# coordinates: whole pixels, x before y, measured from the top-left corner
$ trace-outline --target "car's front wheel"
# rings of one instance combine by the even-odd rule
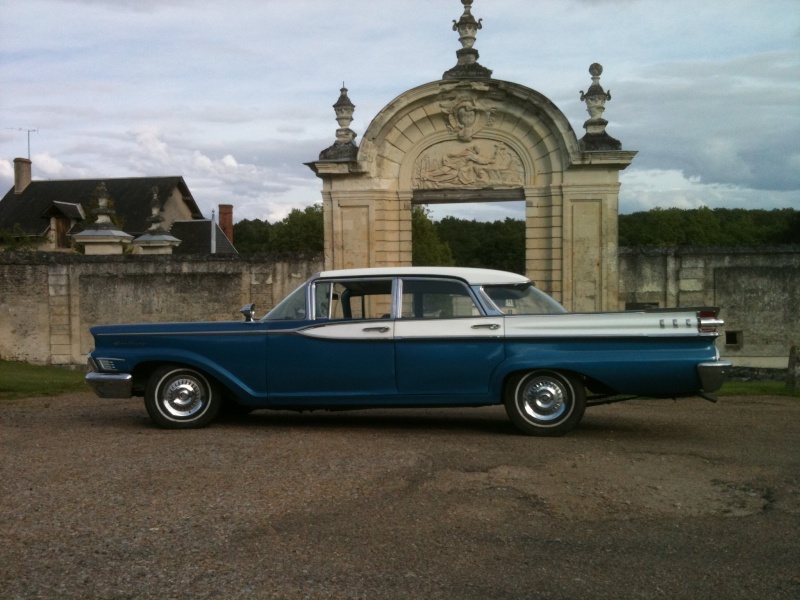
[[[523,432],[530,435],[545,436],[560,436],[574,428],[582,419],[586,405],[585,389],[579,380],[573,375],[547,370],[534,370],[517,375],[511,379],[506,387],[504,403],[508,415],[512,422]]]
[[[145,392],[145,406],[150,417],[159,426],[171,429],[204,427],[214,419],[220,409],[222,398],[216,387],[205,375],[194,369],[175,365],[159,367],[149,378]]]

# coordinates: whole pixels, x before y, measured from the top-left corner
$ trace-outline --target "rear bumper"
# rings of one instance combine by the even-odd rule
[[[91,372],[86,375],[85,380],[93,389],[97,396],[101,398],[128,398],[132,397],[133,378],[131,374],[119,373],[105,373]]]
[[[700,378],[702,391],[706,393],[712,393],[720,389],[728,377],[732,363],[725,361],[716,361],[712,362],[701,363],[697,366],[699,378]]]

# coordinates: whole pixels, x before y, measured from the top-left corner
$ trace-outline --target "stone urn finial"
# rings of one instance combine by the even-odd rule
[[[333,106],[339,127],[336,131],[336,140],[334,144],[320,153],[319,160],[325,160],[348,161],[355,160],[358,152],[358,148],[355,142],[357,135],[349,126],[352,123],[355,106],[348,97],[348,90],[343,83],[338,100]]]
[[[482,29],[482,18],[476,21],[471,12],[471,6],[474,0],[460,0],[465,8],[463,13],[459,21],[453,20],[453,30],[459,32],[459,39],[464,49],[469,49],[473,48],[476,38],[477,31]],[[471,59],[473,63],[477,56]]]
[[[150,205],[151,211],[151,216],[146,219],[150,225],[149,229],[142,235],[136,238],[133,242],[136,254],[171,254],[174,248],[181,244],[181,240],[173,236],[165,229],[161,225],[165,219],[163,216],[163,208],[158,196],[159,190],[158,186],[152,187],[152,197]]]
[[[117,229],[112,221],[112,217],[116,215],[113,208],[109,206],[109,197],[105,182],[101,182],[96,189],[98,203],[98,207],[94,211],[96,219],[93,230],[106,230]]]
[[[113,219],[115,212],[110,202],[105,182],[101,182],[96,189],[98,206],[94,211],[97,220],[83,231],[72,236],[74,242],[82,244],[87,255],[113,254],[122,254],[124,247],[131,243],[133,236],[123,231],[114,224]]]
[[[159,187],[155,185],[152,189],[152,199],[150,204],[151,212],[151,216],[147,218],[147,222],[151,224],[147,232],[167,233],[161,226],[161,223],[165,220],[162,214],[162,207],[158,197]]]
[[[593,82],[586,93],[581,90],[580,95],[580,99],[586,103],[590,118],[587,124],[591,122],[593,126],[598,126],[602,123],[602,130],[596,131],[595,132],[603,131],[607,122],[601,118],[604,111],[606,101],[611,101],[611,96],[610,91],[606,92],[599,83],[600,77],[603,71],[603,67],[598,63],[593,63],[588,70]]]
[[[458,61],[456,66],[444,73],[443,79],[490,78],[492,71],[478,64],[479,53],[474,47],[477,31],[482,29],[482,19],[476,20],[470,11],[474,0],[460,0],[465,10],[458,21],[453,20],[452,29],[458,32],[462,48],[456,51]]]
[[[586,92],[580,91],[580,99],[585,102],[590,118],[583,124],[587,134],[580,140],[581,149],[587,151],[621,150],[621,143],[606,133],[606,127],[608,123],[603,117],[606,102],[611,100],[610,91],[605,91],[599,82],[604,68],[598,63],[594,63],[589,67],[592,83]]]
[[[341,128],[348,128],[351,124],[355,106],[351,101],[347,94],[348,90],[345,86],[343,81],[343,86],[340,90],[340,95],[337,101],[333,106],[336,114],[336,118],[337,122]]]

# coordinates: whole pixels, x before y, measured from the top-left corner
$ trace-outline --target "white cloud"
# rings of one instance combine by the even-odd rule
[[[450,25],[464,10],[459,1],[406,0],[393,4],[390,17],[382,0],[243,1],[183,0],[29,0],[4,5],[0,28],[0,112],[6,120],[0,127],[39,127],[32,144],[34,177],[183,175],[205,214],[220,202],[234,204],[237,218],[283,218],[291,209],[319,202],[321,183],[304,165],[333,142],[336,126],[332,108],[343,79],[357,108],[353,128],[362,136],[374,115],[404,91],[438,78],[455,63],[458,40]],[[580,138],[586,114],[577,92],[589,85],[588,65],[597,61],[605,66],[602,83],[614,93],[605,115],[610,122],[609,133],[640,153],[622,176],[622,207],[691,206],[701,202],[800,204],[800,110],[800,53],[797,46],[797,9],[793,17],[785,0],[670,0],[574,0],[541,3],[528,0],[478,1],[472,12],[484,22],[476,43],[482,64],[494,70],[494,77],[530,86],[554,101],[569,119]],[[0,131],[0,185],[13,186],[13,157],[26,155],[24,134]],[[467,218],[501,218],[517,209],[500,205],[464,205],[456,209]]]
[[[4,159],[0,159],[0,182],[9,181],[13,183],[11,183],[13,186],[14,168],[11,161]]]
[[[679,170],[639,169],[630,168],[621,175],[620,214],[650,210],[657,207],[664,208],[672,207],[690,209],[706,206],[714,208],[774,209],[779,208],[794,208],[800,211],[800,198],[793,192],[774,190],[759,190],[731,184],[704,183],[699,176],[687,176]]]
[[[136,139],[137,146],[137,156],[142,160],[149,162],[158,162],[166,165],[170,160],[170,152],[167,143],[161,140],[161,132],[157,127],[145,126],[132,132]]]
[[[37,165],[37,170],[45,176],[45,178],[61,178],[65,170],[63,164],[57,159],[52,157],[49,153],[48,152],[35,154],[31,160]]]

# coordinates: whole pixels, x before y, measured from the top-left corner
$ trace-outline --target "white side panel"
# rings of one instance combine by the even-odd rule
[[[676,311],[674,312],[642,313],[591,313],[587,314],[573,313],[550,315],[510,316],[505,318],[506,338],[539,336],[552,337],[599,337],[622,336],[699,336],[698,319],[695,311]]]
[[[502,338],[504,334],[504,317],[477,317],[473,318],[465,317],[466,318],[442,319],[403,319],[395,321],[395,337],[399,339],[440,338],[474,338],[478,337],[493,338]]]

